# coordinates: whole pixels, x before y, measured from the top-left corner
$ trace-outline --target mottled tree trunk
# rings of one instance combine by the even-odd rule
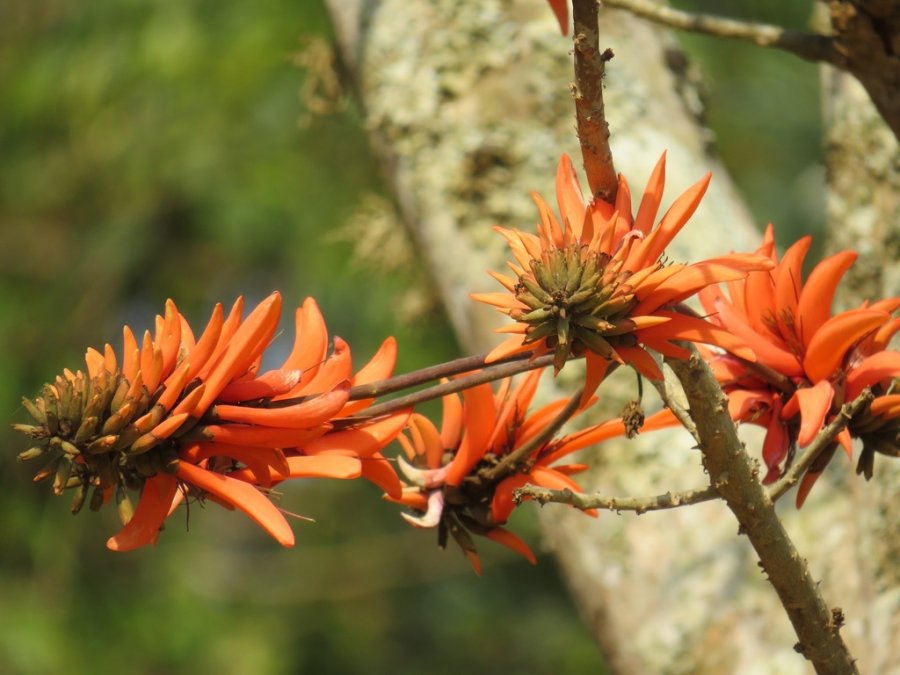
[[[342,54],[363,106],[364,119],[404,219],[433,278],[462,345],[474,353],[496,344],[497,315],[468,299],[471,291],[497,290],[484,269],[502,266],[506,254],[492,224],[532,229],[538,214],[527,194],[534,189],[552,199],[555,167],[560,151],[579,157],[569,85],[572,78],[571,43],[560,36],[547,4],[539,0],[328,0]],[[623,673],[804,673],[806,662],[791,649],[796,638],[747,541],[736,534],[737,522],[722,502],[713,502],[684,509],[634,516],[605,513],[595,521],[562,506],[545,506],[545,543],[557,556],[571,592],[614,670]],[[705,131],[696,119],[696,94],[678,67],[682,59],[668,34],[620,12],[601,12],[601,47],[612,46],[616,56],[607,67],[606,106],[616,166],[630,179],[633,193],[640,191],[661,151],[668,150],[666,203],[711,168],[716,175],[700,210],[667,252],[673,260],[696,260],[733,250],[753,250],[759,238],[726,173],[708,153]],[[822,583],[826,601],[843,607],[849,622],[844,634],[866,673],[882,665],[897,608],[896,583],[893,597],[885,593],[884,571],[860,562],[862,540],[887,548],[879,533],[886,523],[858,516],[859,503],[847,499],[848,490],[866,501],[872,514],[880,497],[836,461],[832,472],[842,485],[817,487],[801,514],[783,504],[787,527]],[[595,467],[585,485],[613,496],[642,496],[707,485],[697,452],[684,434],[657,432],[627,443],[608,443],[588,454]],[[604,387],[604,414],[615,415],[634,390],[634,376],[617,372],[617,388]],[[889,557],[872,557],[894,571]],[[574,368],[567,367],[561,377],[574,378]]]

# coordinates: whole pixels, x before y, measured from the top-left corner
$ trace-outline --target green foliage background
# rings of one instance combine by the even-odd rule
[[[64,366],[79,368],[86,345],[118,344],[123,322],[143,331],[170,296],[194,323],[204,322],[213,303],[244,294],[253,302],[277,287],[290,308],[309,295],[317,297],[332,331],[351,342],[358,365],[369,357],[386,334],[399,337],[403,371],[458,354],[446,322],[436,311],[410,325],[396,309],[402,292],[423,279],[416,269],[383,273],[351,262],[351,246],[335,236],[366,195],[380,192],[375,167],[354,112],[310,118],[299,95],[306,76],[292,61],[309,37],[329,35],[326,14],[317,3],[282,0],[149,2],[134,0],[6,0],[0,7],[0,346],[0,408],[10,423],[24,420],[18,397],[33,393]],[[477,579],[457,551],[437,552],[432,535],[407,528],[371,485],[309,482],[286,490],[285,507],[317,519],[315,524],[298,522],[298,548],[282,551],[238,516],[214,507],[192,510],[187,528],[175,517],[157,547],[122,556],[104,550],[105,538],[117,528],[113,512],[71,518],[66,501],[29,482],[33,467],[15,464],[24,442],[0,426],[0,673],[325,673],[600,672],[600,660],[547,558],[535,569],[486,543],[485,578]],[[707,70],[711,122],[719,134],[720,148],[759,217],[807,232],[822,220],[816,68],[750,47],[688,37],[684,44]],[[706,4],[708,9],[741,14],[803,26],[809,7],[770,2]],[[537,541],[533,516],[524,509],[517,526]]]

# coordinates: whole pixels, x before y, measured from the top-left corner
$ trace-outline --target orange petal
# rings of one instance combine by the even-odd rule
[[[312,428],[328,421],[342,409],[349,396],[349,386],[343,387],[290,406],[270,408],[260,408],[222,404],[213,406],[211,413],[216,420],[265,426],[297,429]]]
[[[290,448],[299,446],[319,437],[329,429],[329,425],[325,425],[312,429],[304,429],[269,427],[262,427],[240,424],[228,424],[224,425],[208,425],[197,429],[201,439],[216,443],[224,443],[259,448]]]
[[[608,360],[588,350],[585,354],[585,380],[580,402],[578,407],[586,407],[591,398],[605,377],[609,364]]]
[[[663,194],[665,182],[666,152],[663,153],[652,171],[646,187],[636,216],[634,220],[633,229],[648,235],[652,230]]]
[[[866,358],[849,371],[846,381],[846,400],[852,400],[859,396],[864,388],[892,378],[900,378],[900,352],[892,351],[882,351]]]
[[[361,476],[363,464],[359,458],[347,456],[322,454],[317,456],[291,456],[286,459],[289,469],[288,478],[315,478],[352,479]]]
[[[721,302],[716,305],[723,326],[746,344],[753,351],[760,362],[789,377],[796,377],[803,376],[804,369],[794,354],[776,345],[766,336],[760,334],[752,327],[727,303]]]
[[[655,360],[643,349],[639,347],[618,347],[617,350],[619,354],[627,364],[631,366],[643,376],[651,380],[660,381],[664,379],[663,374]]]
[[[187,462],[178,462],[177,476],[184,481],[205,491],[242,510],[255,522],[283,546],[292,547],[295,541],[293,532],[281,512],[256,488],[245,482],[195,466]]]
[[[334,346],[332,354],[318,369],[314,377],[310,379],[303,377],[300,384],[296,387],[285,397],[318,393],[331,390],[341,382],[352,378],[352,359],[350,347],[341,337],[335,336],[333,340]]]
[[[799,446],[804,447],[813,441],[823,426],[827,415],[831,407],[834,395],[834,389],[828,380],[822,380],[812,387],[804,387],[797,390],[795,394],[799,404],[801,423],[798,439]]]
[[[307,298],[295,313],[295,341],[291,352],[281,368],[288,370],[298,370],[304,373],[303,382],[311,380],[326,357],[328,346],[328,334],[324,319],[315,301],[311,298]]]
[[[639,341],[659,339],[672,340],[685,340],[702,343],[716,345],[741,358],[751,361],[756,361],[756,355],[753,350],[748,347],[745,341],[728,331],[705,320],[681,314],[676,312],[658,311],[654,315],[671,319],[667,323],[640,330],[636,332]]]
[[[704,177],[678,197],[660,221],[659,226],[642,241],[634,245],[628,257],[625,268],[635,270],[658,260],[668,245],[690,218],[698,206],[704,195],[711,179],[711,173],[707,173]]]
[[[793,335],[799,336],[799,328],[791,324],[798,321],[798,306],[801,293],[801,279],[803,262],[811,244],[812,238],[807,236],[800,239],[787,249],[777,269],[775,280],[775,319],[781,333],[790,344]]]
[[[385,458],[380,453],[376,453],[371,456],[367,457],[361,459],[361,476],[373,483],[384,491],[389,497],[398,498],[402,495],[402,486],[393,467],[393,464]]]
[[[229,382],[243,374],[251,363],[260,355],[271,339],[277,327],[281,304],[281,296],[276,291],[262,301],[249,315],[230,340],[221,358],[205,379],[206,389],[197,407],[198,411],[205,411]]]
[[[491,504],[491,517],[493,521],[499,524],[505,523],[516,506],[513,500],[513,493],[515,489],[522,487],[527,484],[537,482],[531,479],[531,473],[526,474],[515,474],[502,480],[497,484]]]
[[[271,370],[255,378],[233,381],[224,388],[217,398],[218,403],[230,403],[248,401],[264,398],[271,399],[288,392],[299,383],[302,373],[298,370]]]
[[[559,23],[560,29],[563,36],[567,35],[568,31],[568,6],[569,0],[547,0]]]
[[[529,311],[529,307],[515,298],[515,296],[507,292],[488,292],[486,293],[471,293],[470,296],[473,300],[491,305],[502,310],[508,310],[515,309]]]
[[[533,565],[537,565],[537,560],[534,554],[523,540],[505,528],[497,527],[488,531],[484,536],[518,553]]]
[[[803,363],[804,367],[809,378],[814,383],[831,376],[840,368],[848,350],[859,340],[889,320],[890,316],[886,313],[878,310],[858,309],[841,313],[825,322],[811,339]]]
[[[456,449],[461,439],[463,412],[463,407],[462,402],[458,394],[454,393],[442,397],[442,423],[440,433],[441,441],[444,449]]]
[[[406,425],[411,414],[411,410],[405,410],[356,428],[333,432],[315,439],[303,444],[304,453],[313,454],[328,451],[346,451],[361,458],[371,456],[385,447],[399,434]]]
[[[859,255],[854,251],[846,250],[830,256],[815,266],[803,287],[797,309],[797,315],[801,336],[804,344],[808,347],[812,338],[819,329],[830,317],[833,298],[840,280]]]
[[[161,473],[146,480],[141,496],[132,519],[115,535],[108,540],[107,547],[114,551],[129,551],[154,542],[162,525],[168,514],[169,509],[177,490],[177,478],[171,474]]]
[[[189,352],[185,360],[191,363],[189,375],[189,381],[197,376],[202,370],[211,365],[209,361],[218,344],[224,322],[223,308],[221,304],[216,304],[206,327],[200,338]]]
[[[487,442],[491,435],[496,414],[495,404],[490,383],[485,383],[463,391],[464,407],[464,431],[458,451],[449,465],[446,482],[450,485],[459,485],[462,480],[481,459],[487,451]]]
[[[535,344],[524,344],[525,335],[513,335],[505,340],[499,345],[489,352],[485,359],[485,363],[488,364],[515,354],[531,351],[535,349]]]
[[[581,240],[586,210],[580,185],[570,157],[564,153],[560,158],[556,176],[556,194],[561,216],[566,227],[572,230],[576,240]],[[563,12],[567,11],[568,0],[552,0],[551,4],[555,2],[563,7]]]

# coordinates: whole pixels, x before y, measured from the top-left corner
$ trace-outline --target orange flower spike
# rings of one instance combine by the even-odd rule
[[[178,478],[207,492],[239,508],[283,546],[292,547],[295,541],[293,532],[282,514],[266,497],[250,484],[231,478],[226,475],[206,470],[186,462],[179,462],[177,472]]]

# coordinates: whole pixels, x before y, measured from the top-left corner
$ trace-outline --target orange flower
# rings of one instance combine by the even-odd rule
[[[311,477],[353,478],[362,475],[398,494],[400,481],[388,477],[380,451],[405,424],[407,413],[331,434],[331,420],[357,411],[369,401],[349,401],[350,386],[384,378],[392,372],[396,354],[395,342],[390,338],[368,365],[352,377],[349,346],[337,337],[330,355],[325,324],[314,301],[308,298],[297,312],[295,346],[281,367],[259,375],[260,361],[278,326],[281,296],[274,292],[241,321],[243,301],[240,297],[226,318],[219,304],[198,339],[170,299],[163,317],[156,317],[155,333],[146,332],[140,345],[129,327],[125,327],[121,363],[110,344],[101,352],[90,348],[86,355],[86,373],[66,370],[35,399],[22,402],[38,425],[15,425],[40,443],[19,456],[23,460],[47,455],[50,461],[34,476],[36,481],[52,477],[54,493],[74,489],[73,513],[81,509],[91,488],[90,506],[95,511],[115,495],[124,528],[107,542],[110,549],[124,551],[155,542],[164,521],[185,496],[209,499],[243,511],[284,546],[292,546],[295,538],[284,517],[260,490],[288,478]],[[140,490],[138,506],[133,509],[129,491]]]
[[[768,428],[762,454],[769,471],[765,481],[772,482],[782,474],[782,464],[795,443],[804,448],[837,413],[844,402],[856,398],[866,386],[885,389],[892,378],[900,377],[900,353],[885,349],[900,326],[900,319],[890,317],[900,306],[900,298],[893,298],[831,316],[831,303],[841,278],[858,256],[852,251],[843,251],[826,258],[813,269],[805,283],[801,283],[802,266],[812,238],[802,237],[777,260],[772,226],[768,226],[759,253],[770,258],[775,267],[769,271],[752,272],[745,278],[727,283],[728,296],[718,287],[709,287],[700,292],[701,301],[712,320],[744,341],[756,354],[758,367],[752,368],[730,355],[713,356],[713,367],[717,378],[727,391],[732,418]],[[833,447],[806,473],[796,499],[800,506],[833,452]],[[837,440],[852,456],[852,426],[839,434]]]
[[[535,564],[535,556],[523,541],[503,527],[514,508],[513,491],[527,484],[581,492],[581,487],[570,477],[588,468],[582,464],[554,464],[559,460],[578,450],[624,433],[625,427],[621,419],[608,421],[558,439],[539,444],[505,472],[495,477],[490,474],[491,469],[536,438],[567,404],[565,399],[549,404],[528,416],[527,412],[543,370],[531,371],[514,386],[509,378],[502,380],[496,394],[488,383],[463,391],[462,400],[454,393],[443,398],[443,422],[440,432],[424,415],[412,414],[407,434],[398,437],[406,456],[398,458],[401,470],[411,483],[399,498],[388,498],[409,507],[421,515],[402,514],[414,526],[426,528],[438,527],[440,546],[445,546],[448,534],[460,545],[476,572],[480,574],[480,561],[471,534],[484,536],[508,547]],[[666,410],[648,419],[642,428],[652,429],[674,424],[674,417]],[[596,516],[596,511],[587,511],[589,515]]]
[[[750,270],[771,269],[772,263],[766,256],[733,254],[693,264],[664,264],[664,250],[693,214],[709,184],[709,174],[678,198],[654,228],[664,186],[665,155],[661,158],[651,176],[634,219],[628,185],[621,176],[615,205],[596,199],[585,205],[571,160],[563,154],[557,171],[556,190],[562,225],[540,195],[533,195],[541,216],[537,235],[495,227],[507,240],[517,262],[508,263],[515,277],[491,273],[509,292],[475,294],[472,298],[492,305],[517,322],[499,331],[514,334],[490,353],[488,362],[528,350],[538,354],[553,352],[557,372],[571,355],[585,355],[587,368],[585,398],[591,395],[605,375],[610,360],[631,365],[647,378],[662,379],[659,368],[643,347],[648,347],[668,356],[686,357],[688,352],[671,341],[684,340],[717,344],[752,361],[754,355],[740,340],[713,324],[671,309],[708,285],[742,279]]]

